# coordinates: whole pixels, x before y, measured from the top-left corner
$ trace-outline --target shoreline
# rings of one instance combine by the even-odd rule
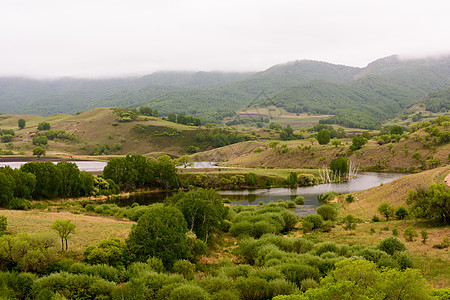
[[[46,156],[38,158],[34,156],[19,156],[21,157],[15,156],[0,156],[0,163],[5,162],[22,162],[43,161],[49,161],[53,162],[68,161],[68,162],[75,161],[88,161],[90,160],[82,159],[73,159],[57,157],[50,156]]]

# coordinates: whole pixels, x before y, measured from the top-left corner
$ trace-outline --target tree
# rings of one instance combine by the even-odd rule
[[[184,156],[180,156],[177,160],[176,158],[175,165],[178,166],[183,166],[183,168],[187,168],[189,166],[193,166],[193,162],[190,162],[191,158],[189,155],[182,155]]]
[[[318,132],[317,137],[317,139],[320,145],[325,145],[329,143],[331,136],[330,131],[326,129],[322,129],[322,130]]]
[[[390,131],[391,136],[393,134],[399,135],[403,134],[403,128],[400,126],[396,125],[392,127]]]
[[[186,239],[187,225],[182,212],[177,208],[171,205],[167,206],[160,204],[150,205],[148,210],[138,220],[136,225],[133,225],[132,229],[126,242],[132,254],[140,261],[145,261],[150,257],[157,257],[161,259],[166,267],[171,268],[175,261],[179,259],[184,259],[188,258],[189,250]]]
[[[25,119],[19,119],[18,121],[18,125],[19,129],[24,129],[26,125],[26,123]]]
[[[39,131],[50,130],[51,126],[50,127],[50,123],[46,122],[42,122],[40,123],[39,123],[37,128]]]
[[[24,172],[31,173],[35,175],[36,179],[36,185],[32,193],[33,199],[39,199],[44,197],[50,199],[57,197],[59,193],[61,186],[61,176],[60,172],[56,166],[52,162],[46,161],[48,162],[29,162],[21,166],[20,170]]]
[[[33,145],[42,146],[47,146],[48,144],[48,140],[47,136],[43,135],[44,136],[38,135],[34,137],[33,137],[32,141]]]
[[[168,116],[168,121],[173,122],[175,123],[177,119],[176,115],[173,113],[169,113]]]
[[[298,177],[296,172],[290,172],[290,173],[287,178],[286,180],[287,184],[291,187],[295,187],[297,185],[298,181]]]
[[[181,192],[172,197],[169,198],[165,201],[180,209],[188,225],[188,229],[193,231],[197,236],[199,238],[207,242],[212,233],[220,227],[220,225],[224,220],[228,209],[223,205],[221,196],[213,190],[199,189],[187,192]]]
[[[330,170],[335,174],[340,176],[344,176],[348,173],[349,169],[348,162],[347,158],[339,157],[338,158],[334,158],[330,163]]]
[[[450,188],[444,184],[432,184],[427,188],[420,186],[414,191],[410,190],[406,202],[409,205],[411,214],[417,218],[429,219],[450,224]]]
[[[75,224],[71,223],[71,219],[66,219],[68,220],[57,220],[52,224],[51,228],[56,231],[61,239],[62,247],[62,251],[66,250],[67,252],[68,248],[68,239],[70,234],[74,232],[76,227]],[[65,250],[64,247],[64,243],[65,245]]]
[[[60,171],[62,184],[61,183],[60,195],[65,198],[70,197],[76,197],[80,195],[80,187],[81,183],[80,176],[80,172],[77,165],[75,163],[65,162],[59,162],[57,165],[58,170]]]
[[[352,141],[352,145],[350,145],[349,149],[353,151],[361,149],[367,142],[367,139],[359,135],[355,137],[354,137]]]
[[[0,172],[0,204],[2,205],[6,205],[13,199],[14,195],[14,190],[16,186],[14,179],[11,175]]]
[[[395,208],[388,203],[389,202],[383,202],[378,208],[378,212],[385,217],[387,221],[392,217],[394,216]]]

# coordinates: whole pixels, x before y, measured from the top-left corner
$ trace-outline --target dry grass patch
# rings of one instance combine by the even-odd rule
[[[426,186],[433,184],[442,184],[446,175],[450,173],[450,166],[446,166],[439,168],[426,171],[417,174],[407,175],[389,183],[383,185],[359,192],[353,193],[355,197],[355,201],[349,204],[345,203],[343,204],[342,211],[344,215],[349,213],[366,220],[372,218],[375,214],[381,218],[377,210],[379,205],[384,202],[388,202],[395,207],[402,205],[407,207],[405,202],[408,196],[408,190],[415,190],[419,185]]]
[[[444,237],[448,237],[450,232],[450,226],[434,227],[429,223],[417,220],[409,220],[399,221],[395,221],[358,224],[356,229],[351,231],[344,230],[342,226],[338,225],[330,232],[321,234],[320,238],[327,241],[333,241],[338,243],[355,244],[360,244],[372,246],[376,246],[382,240],[392,235],[392,232],[395,227],[398,231],[398,238],[404,242],[408,249],[414,256],[416,268],[421,269],[426,279],[435,287],[444,288],[450,287],[450,261],[449,248],[441,249],[433,248],[433,245],[441,243]],[[419,235],[413,242],[406,242],[403,233],[408,226],[413,226]],[[420,232],[425,228],[428,232],[428,240],[423,245]],[[371,227],[376,231],[371,234]]]
[[[23,232],[30,233],[49,233],[57,237],[57,235],[50,227],[56,219],[70,219],[76,226],[76,230],[69,242],[69,249],[80,255],[86,247],[90,245],[97,245],[101,240],[113,237],[116,237],[123,241],[128,235],[134,222],[104,217],[69,213],[64,211],[59,212],[47,212],[34,210],[30,211],[0,210],[0,214],[6,216],[8,223],[7,233],[11,234],[15,234]]]

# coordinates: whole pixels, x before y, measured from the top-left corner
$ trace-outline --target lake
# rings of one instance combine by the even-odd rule
[[[344,182],[339,183],[323,184],[315,186],[301,187],[292,189],[286,188],[257,189],[251,190],[231,190],[217,191],[222,197],[232,200],[231,206],[241,205],[258,204],[262,201],[266,204],[272,201],[276,201],[280,199],[285,200],[293,200],[300,195],[306,199],[303,208],[298,207],[296,213],[300,215],[314,212],[311,208],[317,207],[321,205],[318,200],[318,196],[329,191],[334,191],[340,193],[349,193],[363,190],[383,184],[392,181],[405,175],[404,173],[387,173],[361,172],[357,177]],[[149,192],[125,197],[114,197],[114,202],[121,206],[128,206],[136,202],[142,205],[146,205],[164,201],[165,198],[174,194],[174,192],[153,192]]]
[[[293,200],[300,195],[304,197],[305,201],[305,206],[309,206],[316,207],[321,205],[318,200],[318,196],[327,192],[332,191],[339,193],[351,193],[367,189],[387,183],[406,175],[405,173],[388,173],[366,172],[358,173],[357,177],[344,182],[336,183],[322,184],[314,186],[300,187],[292,189],[288,188],[254,189],[256,190],[236,190],[218,191],[222,196],[231,200],[232,201],[231,205],[241,205],[258,204],[262,201],[266,204],[272,201],[276,201],[280,199],[285,200]]]

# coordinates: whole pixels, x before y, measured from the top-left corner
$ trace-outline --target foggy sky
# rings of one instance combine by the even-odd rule
[[[226,0],[59,0],[0,0],[0,76],[28,76],[38,78],[50,78],[62,76],[83,77],[107,77],[149,74],[156,71],[171,70],[209,71],[261,71],[275,64],[301,59],[310,59],[361,67],[376,59],[394,54],[410,56],[450,54],[450,0],[409,1],[399,0]]]

